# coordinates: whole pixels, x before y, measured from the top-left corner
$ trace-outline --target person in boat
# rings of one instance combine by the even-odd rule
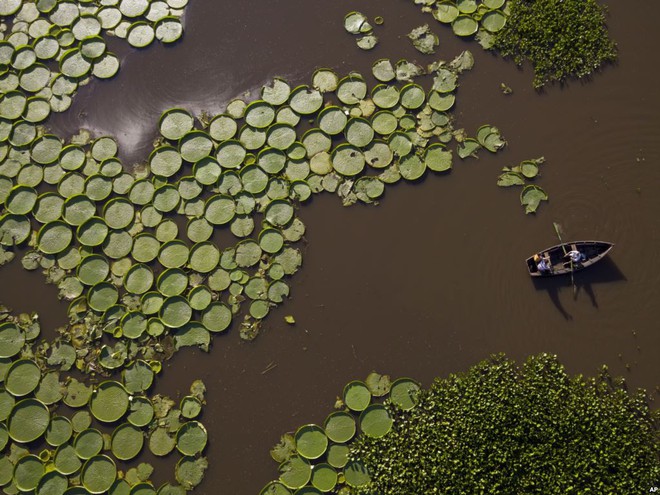
[[[534,260],[536,264],[537,268],[540,273],[547,274],[552,271],[552,266],[547,258],[543,257],[539,254],[534,254]]]
[[[576,249],[574,249],[565,254],[565,257],[569,258],[570,262],[574,263],[575,264],[579,264],[587,259],[586,255]]]

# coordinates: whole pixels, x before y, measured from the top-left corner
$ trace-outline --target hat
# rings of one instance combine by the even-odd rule
[[[540,261],[541,257],[540,258],[539,254],[535,254],[533,258],[535,262],[536,262]]]

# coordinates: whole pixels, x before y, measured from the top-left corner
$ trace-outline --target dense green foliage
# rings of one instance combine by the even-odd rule
[[[622,494],[645,493],[660,479],[659,419],[657,412],[651,412],[643,392],[628,394],[622,381],[612,380],[605,368],[597,378],[569,377],[555,356],[544,354],[531,358],[520,368],[503,356],[495,356],[463,373],[436,380],[430,389],[421,391],[419,406],[408,412],[396,411],[393,430],[380,440],[362,436],[353,446],[352,455],[363,462],[372,474],[372,484],[362,493],[397,494],[600,494],[611,493]]]
[[[502,55],[511,57],[519,65],[528,59],[533,64],[535,72],[533,83],[537,88],[549,82],[556,81],[562,82],[571,77],[581,78],[587,76],[607,62],[616,60],[616,44],[609,38],[605,20],[605,8],[595,0],[510,0],[510,16],[504,28],[496,34],[493,47],[500,51]]]

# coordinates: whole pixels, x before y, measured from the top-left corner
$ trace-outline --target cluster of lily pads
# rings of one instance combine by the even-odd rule
[[[61,379],[61,372],[68,369],[65,359],[62,365],[54,364],[46,355],[44,344],[36,345],[40,330],[38,317],[25,314],[15,317],[4,311],[0,315],[0,453],[0,485],[5,493],[30,492],[38,494],[89,493],[181,495],[199,484],[207,465],[202,453],[207,443],[207,431],[196,418],[201,413],[205,390],[202,381],[193,382],[190,394],[181,399],[179,407],[169,398],[161,395],[147,396],[155,375],[160,368],[159,363],[136,359],[123,368],[121,380],[108,379],[89,385],[71,376]],[[175,449],[181,455],[174,471],[179,485],[165,484],[156,491],[149,479],[154,468],[144,463],[125,472],[118,470],[116,461],[133,461],[144,449],[145,442],[153,455],[166,456]]]
[[[357,46],[364,50],[370,50],[378,44],[378,38],[373,32],[373,28],[364,14],[356,11],[347,13],[344,19],[344,27],[347,32],[354,35],[359,36],[356,41]],[[374,19],[374,23],[378,25],[384,22],[383,18],[378,16]]]
[[[164,43],[175,42],[182,34],[181,16],[188,0],[149,1],[145,0],[103,0],[99,2],[74,2],[67,0],[3,0],[0,4],[0,17],[2,21],[0,33],[0,103],[0,134],[14,146],[21,147],[36,133],[35,124],[45,121],[51,111],[62,112],[71,106],[72,97],[80,85],[86,84],[91,76],[103,79],[114,77],[119,68],[119,58],[109,51],[103,33],[124,38],[134,47],[145,47],[157,38]],[[6,144],[2,149],[3,157],[7,154]]]
[[[357,380],[349,382],[343,389],[342,398],[337,400],[334,411],[328,415],[323,425],[309,424],[299,427],[296,432],[283,435],[279,443],[271,451],[272,458],[279,463],[279,479],[268,483],[261,491],[261,495],[291,495],[293,489],[296,494],[344,493],[348,490],[365,486],[371,479],[368,471],[360,461],[350,457],[350,444],[361,435],[376,439],[384,437],[392,429],[393,421],[390,411],[391,407],[408,412],[416,406],[420,384],[409,378],[400,378],[392,382],[389,376],[373,372],[363,381]]]
[[[452,151],[445,146],[454,139],[461,141],[458,153],[470,142],[463,131],[453,130],[450,109],[454,106],[458,74],[471,67],[472,57],[466,52],[451,63],[438,62],[427,68],[402,60],[393,65],[387,58],[375,62],[372,73],[381,82],[370,90],[361,74],[352,73],[342,79],[331,69],[319,69],[313,75],[312,84],[293,88],[281,78],[262,88],[261,99],[248,103],[237,98],[228,104],[225,114],[197,118],[181,107],[165,111],[159,122],[160,137],[146,163],[129,173],[117,157],[118,147],[113,137],[92,138],[84,131],[67,142],[40,129],[20,147],[13,146],[0,166],[0,252],[6,262],[15,255],[17,247],[30,246],[21,259],[25,269],[42,269],[49,281],[58,285],[62,299],[68,300],[71,325],[84,324],[86,343],[98,342],[102,335],[114,337],[118,342],[95,347],[83,359],[85,369],[100,366],[111,371],[124,365],[127,342],[140,342],[147,353],[163,353],[163,347],[199,345],[207,349],[212,334],[226,330],[247,299],[249,307],[241,329],[242,337],[253,338],[271,307],[280,303],[290,294],[286,277],[293,275],[302,263],[301,251],[292,245],[304,237],[305,226],[295,214],[295,205],[322,191],[337,193],[346,204],[375,201],[383,194],[385,184],[422,178],[427,169],[443,173],[452,167]],[[504,145],[496,128],[489,126],[479,133],[487,150],[496,151]],[[434,75],[430,91],[411,81],[413,77],[427,73]],[[216,236],[228,230],[238,242],[222,249]],[[298,124],[304,118],[314,125],[303,132]],[[64,337],[70,339],[76,332],[69,330]]]
[[[415,0],[416,4],[422,5],[422,10],[431,13],[438,22],[451,25],[453,31],[457,36],[466,37],[474,36],[484,48],[492,47],[495,33],[499,32],[506,24],[509,13],[507,0]]]
[[[519,165],[512,167],[503,167],[503,173],[499,176],[497,184],[502,187],[523,186],[520,195],[521,204],[525,207],[525,213],[532,213],[536,211],[541,201],[546,201],[548,197],[544,190],[540,186],[533,184],[527,184],[526,181],[537,177],[539,173],[539,165],[545,161],[544,157],[540,157],[536,159],[522,161]]]

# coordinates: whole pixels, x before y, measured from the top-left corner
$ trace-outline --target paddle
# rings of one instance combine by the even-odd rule
[[[554,227],[557,235],[562,246],[562,249],[565,255],[567,254],[567,250],[565,246],[561,237],[560,230],[560,226],[556,222],[552,222]],[[571,282],[575,296],[577,293],[577,288],[574,279],[574,265],[572,259],[570,259],[571,278]]]

